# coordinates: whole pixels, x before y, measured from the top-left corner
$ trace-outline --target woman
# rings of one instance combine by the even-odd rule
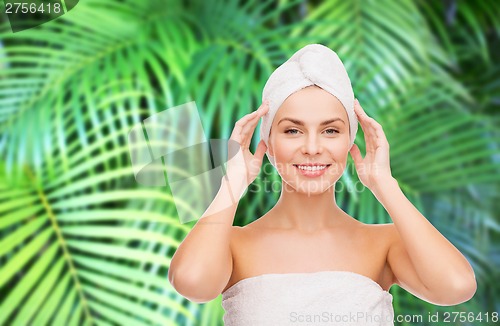
[[[477,290],[474,273],[466,258],[427,221],[404,195],[391,174],[389,158],[389,145],[382,128],[373,118],[368,117],[353,95],[351,85],[341,61],[333,51],[319,44],[311,44],[298,51],[272,74],[264,87],[263,98],[267,99],[258,110],[239,119],[230,138],[240,146],[236,155],[228,162],[227,173],[216,198],[180,246],[172,260],[168,278],[178,292],[194,302],[208,302],[222,293],[225,325],[282,325],[306,323],[354,325],[392,325],[394,316],[390,286],[397,284],[421,299],[439,305],[454,305],[469,300]],[[394,223],[374,225],[361,223],[338,207],[335,200],[335,185],[345,170],[348,154],[352,156],[360,180],[374,195],[387,210]],[[262,217],[241,228],[232,226],[237,204],[248,185],[253,182],[260,171],[265,152],[283,180],[281,195],[275,206]],[[354,142],[358,121],[365,135],[366,153],[364,159]],[[261,117],[261,140],[253,156],[249,150],[252,135]]]

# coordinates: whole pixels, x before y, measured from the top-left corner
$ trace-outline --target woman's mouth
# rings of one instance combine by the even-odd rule
[[[293,166],[297,168],[302,175],[309,177],[317,177],[323,175],[328,168],[332,164],[325,164],[305,165],[293,164]]]

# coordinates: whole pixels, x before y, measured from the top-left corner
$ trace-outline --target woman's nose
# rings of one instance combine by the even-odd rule
[[[305,138],[305,142],[302,147],[302,150],[304,154],[315,155],[313,154],[321,153],[322,151],[322,146],[321,141],[319,136],[314,135],[310,135]]]

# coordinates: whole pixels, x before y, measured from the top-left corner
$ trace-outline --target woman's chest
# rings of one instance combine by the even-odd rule
[[[247,230],[232,238],[233,272],[227,288],[242,279],[259,275],[273,273],[305,273],[330,270],[343,270],[350,271],[364,275],[376,280],[380,279],[385,267],[387,249],[385,245],[379,241],[374,241],[373,235],[362,231],[355,231],[351,230],[324,232],[308,235],[300,235],[293,233],[281,232],[251,231]]]

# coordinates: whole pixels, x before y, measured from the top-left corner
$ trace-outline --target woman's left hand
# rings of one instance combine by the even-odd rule
[[[390,167],[389,144],[381,125],[375,120],[367,115],[356,99],[354,105],[354,110],[365,136],[366,154],[364,158],[361,157],[361,153],[357,145],[353,144],[350,153],[354,161],[358,176],[363,185],[373,191],[381,186],[386,182],[392,179],[392,176]]]

